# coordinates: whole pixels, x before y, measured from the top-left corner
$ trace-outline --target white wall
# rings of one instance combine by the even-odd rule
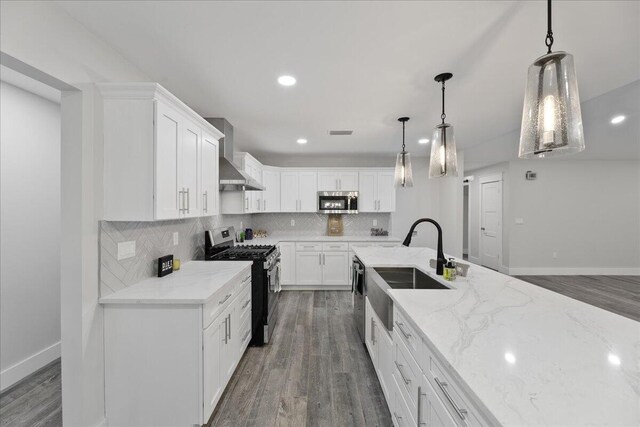
[[[511,214],[504,218],[510,233],[509,249],[510,253],[509,266],[511,274],[640,274],[640,161],[605,160],[593,161],[580,160],[542,161],[510,161],[509,168]],[[524,174],[528,169],[537,173],[537,180],[527,181]],[[515,218],[524,218],[524,225],[514,225]],[[557,258],[553,258],[553,252],[557,252]]]
[[[60,105],[4,82],[0,82],[0,155],[1,164],[0,193],[0,352],[1,386],[3,390],[60,356],[60,144]]]
[[[102,202],[102,144],[98,128],[94,126],[94,95],[93,82],[112,81],[149,81],[148,77],[98,37],[74,20],[52,2],[4,2],[0,3],[0,34],[2,52],[15,58],[58,80],[78,88],[79,92],[62,93],[62,225],[61,306],[63,420],[65,426],[93,426],[104,422],[104,375],[102,325],[102,308],[97,304],[99,263],[98,252],[98,220],[101,216]]]

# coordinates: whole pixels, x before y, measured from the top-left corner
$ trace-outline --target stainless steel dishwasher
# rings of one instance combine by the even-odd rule
[[[365,268],[363,263],[354,255],[352,262],[352,278],[351,276],[354,312],[354,318],[360,338],[363,343],[365,342],[365,299],[366,295],[365,278]]]

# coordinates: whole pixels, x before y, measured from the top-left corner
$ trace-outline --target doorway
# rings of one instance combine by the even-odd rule
[[[479,243],[480,261],[481,265],[497,271],[500,270],[502,259],[502,175],[493,175],[480,178],[479,184],[480,214],[480,224]]]

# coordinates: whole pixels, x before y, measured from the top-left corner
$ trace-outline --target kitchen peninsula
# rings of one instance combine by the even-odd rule
[[[588,425],[636,426],[640,424],[640,376],[638,370],[640,342],[640,323],[477,265],[472,265],[467,276],[446,283],[450,290],[389,290],[394,312],[393,330],[378,332],[393,339],[392,361],[377,356],[377,370],[383,384],[386,371],[391,370],[394,378],[386,389],[391,414],[397,418],[411,418],[415,424],[437,417],[439,425],[484,425],[488,424],[549,426]],[[355,253],[365,266],[367,276],[376,267],[414,267],[435,277],[435,270],[429,267],[429,259],[435,258],[435,251],[427,248],[379,248],[356,248]],[[376,325],[375,313],[367,314],[368,324]]]

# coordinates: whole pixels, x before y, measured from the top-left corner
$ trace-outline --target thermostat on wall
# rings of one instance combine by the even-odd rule
[[[535,180],[537,177],[537,173],[536,173],[532,171],[527,171],[525,175],[526,179],[529,180]]]

